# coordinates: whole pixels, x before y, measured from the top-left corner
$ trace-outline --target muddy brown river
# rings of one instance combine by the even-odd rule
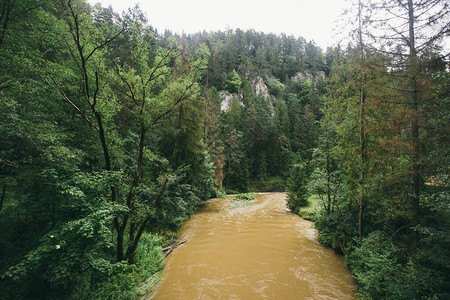
[[[230,209],[231,195],[225,199],[211,199],[202,209],[182,226],[181,235],[189,241],[178,248],[167,258],[161,281],[152,299],[308,299],[356,299],[351,289],[354,284],[342,258],[329,249],[322,246],[316,241],[317,233],[312,227],[312,223],[302,219],[288,211],[285,204],[285,193],[256,193],[257,202],[250,207]]]

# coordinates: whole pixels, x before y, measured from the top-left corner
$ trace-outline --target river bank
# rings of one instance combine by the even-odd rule
[[[167,257],[161,280],[155,294],[147,295],[144,299],[203,299],[213,298],[256,299],[261,297],[291,299],[326,297],[344,299],[355,299],[352,289],[354,284],[342,258],[329,249],[322,246],[316,241],[317,233],[312,227],[312,223],[302,219],[287,210],[285,204],[285,193],[259,193],[253,206],[230,209],[231,197],[211,199],[200,211],[184,224],[180,232],[188,241]]]

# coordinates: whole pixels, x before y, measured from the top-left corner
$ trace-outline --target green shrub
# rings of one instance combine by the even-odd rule
[[[135,265],[129,265],[124,263],[116,272],[110,275],[103,281],[101,283],[97,289],[93,291],[89,298],[94,299],[136,299],[138,295],[136,285],[138,278],[137,269]]]
[[[236,195],[234,199],[237,200],[242,200],[251,201],[256,200],[255,195],[256,194],[250,193],[243,193]]]
[[[136,259],[138,263],[138,269],[140,274],[143,279],[149,277],[155,273],[161,271],[164,266],[164,259],[162,255],[162,248],[161,246],[164,240],[165,239],[161,236],[153,234],[144,233],[141,238],[139,246],[137,250]]]
[[[276,78],[273,78],[267,82],[267,84],[269,91],[270,94],[275,96],[278,98],[282,98],[286,91],[286,88],[284,84],[280,82],[280,80]]]
[[[298,215],[304,219],[316,222],[322,208],[320,204],[321,199],[320,199],[318,195],[314,194],[312,196],[311,194],[307,200],[307,205],[303,207],[299,208]]]
[[[304,207],[306,208],[300,208],[298,214],[300,217],[306,220],[315,221],[316,219],[316,213],[313,209]]]
[[[362,240],[361,246],[354,249],[349,256],[348,261],[352,271],[352,275],[356,280],[359,286],[358,291],[359,296],[364,299],[412,299],[432,299],[430,292],[434,289],[433,286],[438,279],[435,273],[424,266],[417,264],[413,256],[409,256],[404,252],[393,244],[392,238],[381,231],[376,231],[371,233]]]
[[[322,212],[318,214],[314,225],[319,232],[318,237],[319,242],[323,245],[331,248],[340,253],[342,253],[341,244],[341,239],[339,235],[339,231],[337,229],[339,225],[338,218],[337,214],[332,214],[328,215],[322,211]]]
[[[237,195],[231,200],[230,205],[232,209],[250,206],[253,205],[254,202],[256,202],[256,198],[254,194],[252,193],[242,193]]]
[[[93,290],[91,293],[87,292],[87,298],[94,299],[135,299],[139,297],[141,293],[145,293],[147,291],[140,291],[139,286],[150,277],[162,270],[164,263],[161,246],[163,239],[161,236],[144,233],[141,238],[136,255],[136,265],[129,265],[124,262],[115,264],[115,268],[101,280],[98,283],[97,289]],[[76,295],[80,295],[80,293],[73,293]],[[145,287],[149,289],[153,287]]]
[[[225,188],[223,187],[219,190],[217,190],[216,194],[216,198],[226,198],[227,194]]]
[[[186,179],[186,174],[183,169],[176,174],[171,176],[167,187],[153,216],[150,221],[150,226],[156,231],[162,232],[171,231],[176,231],[180,229],[184,221],[189,218],[192,214],[196,212],[201,200],[195,193],[191,185],[185,183]],[[157,191],[156,190],[146,198],[150,199],[154,199]]]

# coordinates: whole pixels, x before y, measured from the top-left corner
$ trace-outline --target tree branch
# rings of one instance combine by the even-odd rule
[[[150,213],[145,219],[140,226],[137,234],[134,241],[133,242],[128,248],[125,257],[129,260],[133,257],[139,241],[148,223],[153,215],[153,213]],[[168,178],[166,177],[157,196],[155,198],[152,205],[152,210],[156,208],[159,203],[166,188],[168,182]]]
[[[173,110],[175,106],[182,102],[185,98],[184,98],[187,92],[194,84],[194,82],[192,82],[185,90],[183,93],[168,110],[161,114],[153,120],[149,127],[151,127],[157,123],[158,121],[168,114]]]
[[[122,28],[117,34],[103,42],[103,43],[97,46],[87,55],[85,60],[87,61],[96,51],[104,47],[109,43],[118,37],[125,29],[126,28]]]
[[[154,79],[153,76],[156,71],[160,68],[168,64],[163,64],[164,61],[169,57],[172,52],[173,51],[168,51],[164,57],[159,61],[156,67],[155,67],[150,75],[148,80],[146,81],[145,86],[147,86],[151,80],[152,81]]]
[[[65,100],[82,115],[85,120],[93,127],[98,131],[100,131],[98,127],[91,121],[89,119],[74,103],[70,100],[62,89],[52,77],[53,84],[48,81],[50,80],[46,79],[45,79],[47,83],[61,95],[62,95]]]

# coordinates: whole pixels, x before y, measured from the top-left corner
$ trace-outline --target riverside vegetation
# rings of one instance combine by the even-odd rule
[[[246,207],[253,205],[256,201],[255,195],[252,193],[242,193],[240,194],[239,194],[234,197],[233,198],[230,203],[230,208],[233,209],[239,208]]]
[[[362,299],[443,299],[450,296],[450,230],[448,164],[449,93],[448,30],[449,8],[445,1],[356,1],[355,12],[349,16],[356,25],[348,47],[335,46],[324,50],[300,37],[236,30],[180,35],[154,30],[138,6],[120,14],[98,5],[91,6],[83,0],[2,0],[0,8],[0,224],[0,299],[133,299],[146,292],[141,284],[164,268],[162,252],[186,219],[206,200],[227,193],[246,193],[253,189],[286,191],[289,210],[302,214],[312,194],[317,202],[309,216],[314,219],[321,243],[344,255]]]

